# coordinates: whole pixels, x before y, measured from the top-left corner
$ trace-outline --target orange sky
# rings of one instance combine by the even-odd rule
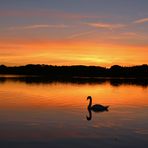
[[[127,0],[123,1],[119,1],[119,3],[102,2],[96,1],[93,3],[81,1],[72,3],[67,2],[63,5],[55,0],[54,2],[43,2],[42,4],[30,2],[18,2],[16,6],[12,5],[12,3],[8,2],[1,3],[0,10],[0,17],[1,21],[0,26],[0,64],[11,65],[40,64],[63,65],[96,65],[109,67],[115,64],[126,66],[145,64],[148,64],[148,34],[147,29],[148,21],[147,10],[144,3],[135,1],[131,3]],[[121,7],[128,5],[130,7]],[[138,12],[140,8],[141,13]]]
[[[21,40],[23,41],[9,41],[7,44],[7,41],[0,42],[0,50],[5,49],[0,56],[0,60],[2,64],[11,65],[22,65],[30,63],[37,64],[41,64],[64,65],[80,65],[78,64],[87,65],[97,65],[106,66],[108,67],[114,64],[127,65],[134,65],[139,64],[148,63],[147,52],[147,46],[142,47],[126,45],[124,46],[116,44],[110,43],[106,44],[102,42],[103,43],[98,43],[93,41],[67,40],[44,41],[27,41]]]

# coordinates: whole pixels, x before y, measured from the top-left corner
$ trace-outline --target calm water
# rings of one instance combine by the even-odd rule
[[[124,84],[112,86],[108,81],[101,83],[76,83],[60,82],[36,83],[16,80],[7,80],[0,80],[0,148],[14,147],[23,148],[23,147],[32,148],[44,147],[75,148],[75,147],[96,148],[100,147],[107,148],[119,148],[117,147],[126,148],[130,147],[139,148],[148,148],[148,87],[139,85]],[[92,118],[88,121],[85,117],[89,115],[87,108],[88,102],[86,99],[89,94],[93,97],[93,103],[96,103],[110,106],[108,112],[96,113],[92,112]]]

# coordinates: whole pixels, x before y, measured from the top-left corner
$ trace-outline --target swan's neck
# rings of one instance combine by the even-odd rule
[[[91,108],[92,103],[92,99],[90,97],[90,101],[88,107],[89,108]]]

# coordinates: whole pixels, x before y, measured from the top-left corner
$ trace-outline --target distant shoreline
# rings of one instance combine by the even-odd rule
[[[148,65],[146,64],[128,67],[118,66],[120,65],[114,65],[109,68],[98,66],[86,66],[82,65],[66,66],[58,66],[48,65],[44,65],[36,64],[38,65],[29,64],[28,65],[22,66],[10,66],[0,65],[0,74],[2,75],[6,75],[33,76],[40,76],[54,78],[59,78],[57,79],[64,78],[104,78],[108,79],[106,78],[112,79],[110,78],[115,78],[126,79],[124,78],[132,79],[136,78],[147,79],[148,77]]]

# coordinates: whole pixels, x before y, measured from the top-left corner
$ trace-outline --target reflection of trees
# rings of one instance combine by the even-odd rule
[[[15,77],[11,76],[13,77],[7,77],[9,78],[4,77],[0,77],[0,83],[3,83],[9,80],[9,81],[20,82],[28,84],[42,84],[57,83],[55,82],[61,83],[65,83],[82,84],[89,84],[102,85],[106,83],[110,83],[113,86],[117,87],[121,85],[134,85],[146,87],[148,86],[148,79],[129,79],[123,78],[125,79],[113,78],[68,78],[64,77],[64,78],[53,77],[37,76],[29,76]]]
[[[108,81],[111,85],[115,86],[119,86],[123,84],[132,84],[137,85],[148,86],[148,65],[144,65],[129,67],[122,67],[118,65],[115,65],[110,68],[101,67],[97,66],[61,66],[41,65],[34,65],[28,64],[30,65],[22,66],[8,67],[4,65],[0,65],[0,74],[10,74],[21,75],[25,75],[25,77],[13,78],[8,78],[14,81],[19,81],[27,83],[50,83],[54,82],[71,83],[89,83],[102,84]],[[1,78],[0,82],[4,82],[6,80],[2,79]]]
[[[0,83],[4,83],[6,80],[6,78],[2,77],[0,77]]]

